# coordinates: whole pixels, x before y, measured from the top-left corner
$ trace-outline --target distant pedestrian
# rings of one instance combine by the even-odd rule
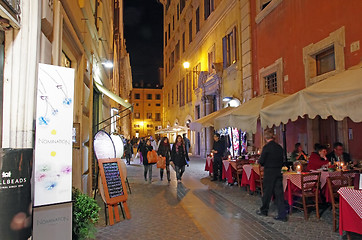
[[[133,153],[133,147],[130,140],[127,140],[126,144],[125,145],[124,151],[125,153],[125,157],[128,165],[130,165],[130,163]]]
[[[151,142],[151,144],[153,148],[153,150],[157,151],[158,150],[157,141],[156,143],[155,138],[154,140],[152,136],[149,137],[151,138],[149,138]]]
[[[153,164],[148,163],[148,159],[147,156],[148,152],[153,150],[153,147],[151,146],[151,142],[148,138],[145,143],[146,144],[142,144],[141,149],[141,154],[143,158],[144,172],[144,178],[146,182],[147,180],[147,172],[149,173],[148,180],[150,184],[152,181],[152,168]]]
[[[167,137],[164,137],[161,141],[159,145],[158,151],[158,155],[166,158],[166,165],[167,179],[169,183],[171,181],[170,176],[170,166],[169,168],[170,162],[171,152],[170,145],[169,141]],[[160,168],[160,178],[162,182],[163,178],[164,169]]]
[[[222,181],[222,159],[224,152],[224,143],[220,141],[220,135],[217,133],[215,133],[214,136],[214,142],[212,151],[214,159],[213,164],[213,179],[210,181],[215,181],[217,180]]]
[[[185,166],[189,160],[188,153],[187,153],[185,144],[181,135],[177,135],[176,140],[177,141],[173,144],[171,154],[171,161],[174,163],[175,167],[176,175],[178,183],[180,183],[182,179],[182,176],[185,170]]]
[[[257,212],[258,215],[268,216],[269,205],[273,194],[278,208],[278,215],[273,219],[281,221],[287,221],[286,212],[284,201],[283,187],[282,183],[283,177],[281,171],[283,164],[284,155],[283,154],[283,148],[279,144],[274,141],[274,135],[272,129],[266,129],[264,132],[264,136],[266,143],[263,148],[259,161],[260,165],[264,167],[263,192],[262,200],[262,204],[261,208]]]
[[[144,163],[143,162],[143,156],[141,151],[143,147],[144,143],[145,145],[144,138],[140,138],[139,143],[137,148],[137,152],[139,153],[140,160],[140,164]]]

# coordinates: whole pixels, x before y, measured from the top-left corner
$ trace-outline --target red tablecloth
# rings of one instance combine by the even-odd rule
[[[208,157],[206,158],[205,171],[209,171],[210,174],[214,173],[213,172],[213,159],[212,157]]]
[[[283,174],[283,182],[284,196],[286,200],[288,200],[289,205],[291,205],[293,204],[292,197],[292,193],[294,192],[301,191],[301,186],[302,178],[301,178],[303,173],[287,172]],[[316,178],[312,176],[311,176],[311,178]]]
[[[259,172],[259,166],[257,165],[251,165],[247,164],[243,166],[243,171],[242,175],[241,186],[245,186],[249,185],[250,191],[255,191],[256,189],[256,185],[255,180],[260,179]]]
[[[340,235],[343,235],[343,231],[356,232],[354,233],[362,234],[362,190],[356,190],[352,188],[348,187],[343,187],[338,190],[339,195],[340,193],[339,210],[339,229]]]
[[[228,183],[232,184],[234,183],[233,174],[237,173],[235,168],[234,170],[233,163],[237,161],[235,160],[223,160],[222,173],[222,179],[227,179]]]
[[[327,183],[327,178],[330,177],[342,176],[343,172],[344,171],[337,171],[333,172],[325,171],[317,171],[315,170],[311,172],[321,172],[320,182],[321,194],[325,196],[326,202],[331,202],[329,190]],[[355,173],[351,172],[349,173],[345,173],[343,174],[347,177],[354,177]]]

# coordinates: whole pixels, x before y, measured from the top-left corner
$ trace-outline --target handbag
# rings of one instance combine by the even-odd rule
[[[154,150],[150,151],[147,153],[147,159],[149,164],[153,163],[157,163],[158,159],[158,156],[156,151]]]
[[[157,163],[157,168],[165,169],[166,167],[166,157],[162,157],[162,156],[160,157],[159,155]]]

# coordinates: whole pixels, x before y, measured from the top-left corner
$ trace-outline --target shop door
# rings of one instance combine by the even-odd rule
[[[333,143],[337,141],[337,122],[331,117],[326,118],[328,119],[319,119],[319,134],[320,144],[325,145],[328,147],[328,152],[332,150],[333,146]]]

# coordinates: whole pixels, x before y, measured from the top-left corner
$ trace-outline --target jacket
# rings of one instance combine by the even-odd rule
[[[279,144],[272,140],[265,145],[264,146],[260,157],[259,160],[260,165],[264,166],[264,168],[279,168],[281,169],[283,165],[284,154],[283,153],[283,149]]]
[[[315,170],[319,169],[320,168],[324,165],[326,165],[330,162],[327,160],[325,160],[320,157],[318,153],[313,152],[310,156],[306,170],[306,171]]]
[[[173,144],[171,154],[171,161],[173,161],[176,166],[181,167],[185,166],[187,164],[186,160],[189,161],[188,153],[187,153],[186,149],[187,148],[182,145],[179,146],[178,152],[176,151],[176,147],[177,143]]]
[[[169,143],[168,145],[164,145],[163,142],[161,142],[158,148],[157,154],[162,156],[165,157],[166,157],[166,164],[167,166],[170,162],[170,159],[171,151]]]
[[[142,145],[141,148],[141,152],[143,159],[143,165],[152,165],[148,163],[147,154],[148,152],[153,150],[153,147],[151,146],[146,145]],[[154,164],[153,162],[152,164]]]

